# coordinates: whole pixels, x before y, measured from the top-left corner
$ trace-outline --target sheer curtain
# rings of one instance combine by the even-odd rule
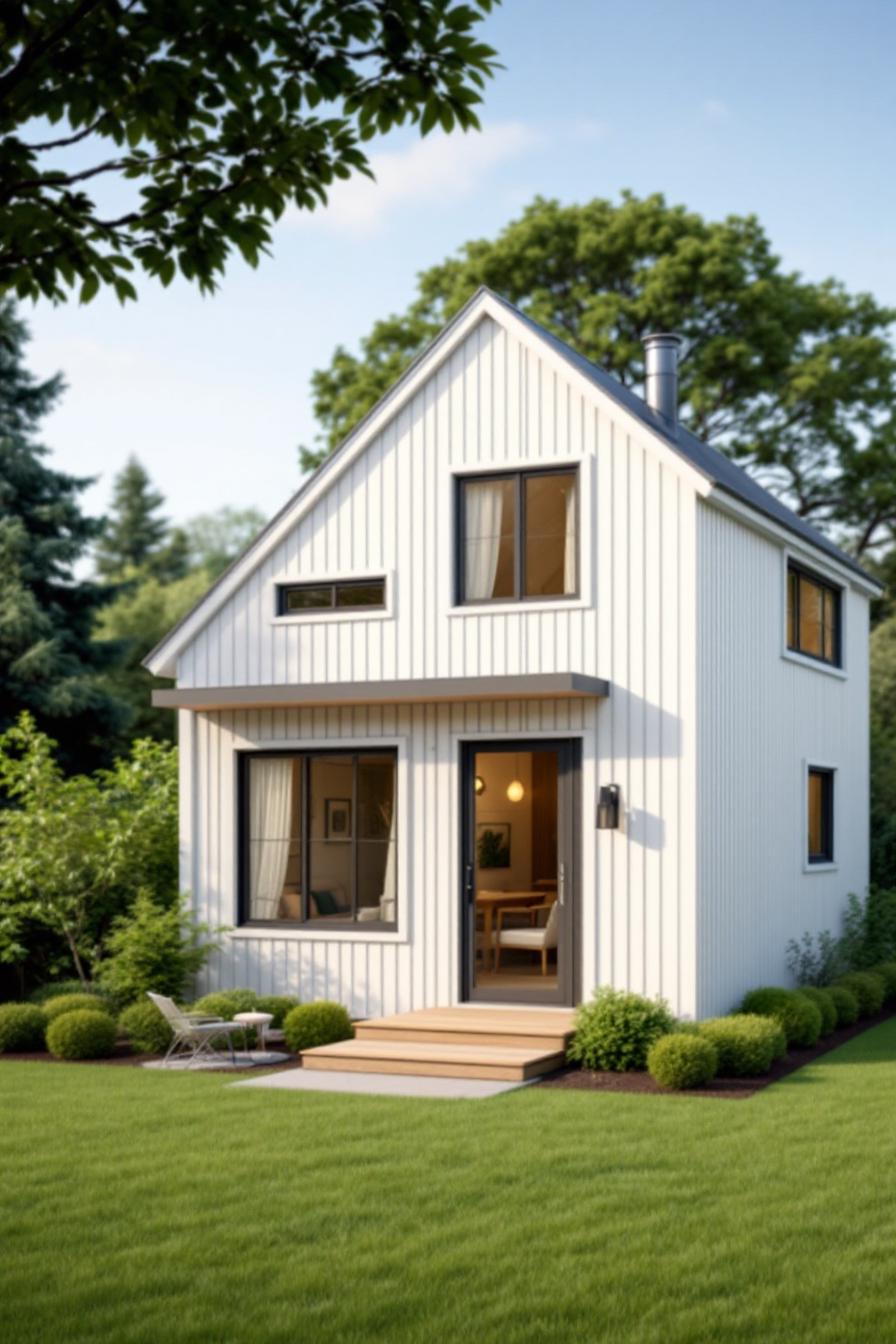
[[[250,917],[256,919],[276,919],[285,881],[289,856],[292,789],[292,760],[272,758],[252,761],[250,775],[250,832],[251,838]]]
[[[576,493],[574,484],[570,484],[566,492],[564,567],[564,593],[569,594],[575,592],[577,583],[576,566]]]
[[[392,775],[392,800],[389,838],[379,911],[381,920],[392,922],[396,919],[396,823],[397,815],[396,780],[394,769]]]
[[[485,600],[491,598],[493,594],[498,563],[503,509],[503,482],[467,482],[464,488],[466,553],[465,564],[465,596],[467,600]]]

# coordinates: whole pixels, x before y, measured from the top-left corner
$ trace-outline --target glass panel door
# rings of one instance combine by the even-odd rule
[[[575,891],[573,864],[573,835],[576,743],[551,741],[468,745],[464,754],[463,903],[465,994],[471,1000],[502,1002],[572,1003]]]

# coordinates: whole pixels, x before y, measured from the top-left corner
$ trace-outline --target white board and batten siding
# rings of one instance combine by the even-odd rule
[[[824,929],[839,933],[847,893],[864,894],[868,878],[868,598],[848,584],[841,593],[843,674],[788,656],[785,646],[785,569],[788,550],[718,509],[701,503],[698,507],[698,792],[697,799],[699,1016],[728,1011],[747,989],[764,984],[789,984],[785,952],[787,940]],[[806,768],[812,765],[834,768],[834,864],[815,868],[807,865]],[[804,552],[794,556],[825,575],[824,556]]]
[[[354,1013],[374,1013],[456,1002],[459,994],[458,759],[464,736],[580,735],[583,741],[582,988],[608,982],[666,996],[680,1013],[696,1012],[696,490],[693,472],[622,408],[563,369],[532,341],[486,316],[333,481],[179,655],[178,687],[258,686],[575,671],[609,680],[610,698],[583,702],[534,701],[351,709],[181,713],[184,848],[182,877],[202,917],[215,924],[236,921],[234,750],[288,743],[399,742],[399,788],[407,799],[399,890],[402,924],[397,934],[236,931],[208,966],[207,986],[246,984],[261,990],[343,998]],[[454,606],[453,478],[468,471],[549,465],[576,465],[580,484],[580,594],[545,605]],[[275,619],[274,594],[278,581],[386,574],[390,600],[383,614]],[[599,784],[621,784],[625,823],[618,833],[594,830]]]

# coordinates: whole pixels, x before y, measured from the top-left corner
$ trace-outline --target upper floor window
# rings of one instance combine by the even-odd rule
[[[350,928],[356,925],[396,927],[396,751],[380,749],[367,751],[337,750],[314,752],[246,753],[241,760],[240,844],[242,857],[241,920],[250,922],[307,924]]]
[[[578,588],[577,539],[577,472],[566,468],[463,478],[459,483],[459,595],[462,602],[514,601],[576,595]]]
[[[277,592],[277,615],[285,615],[323,611],[352,611],[385,607],[385,578],[380,578],[278,585]]]
[[[841,596],[839,589],[790,562],[787,575],[787,642],[788,649],[836,666],[841,664],[840,616]]]

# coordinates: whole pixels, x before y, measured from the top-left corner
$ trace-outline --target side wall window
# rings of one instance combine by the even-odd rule
[[[807,841],[807,859],[810,864],[832,862],[834,857],[834,771],[828,768],[808,767],[807,786],[808,790],[807,805],[808,832]]]
[[[787,645],[790,650],[835,666],[841,666],[841,593],[839,589],[791,563],[787,572]]]
[[[396,855],[397,835],[396,798],[396,752],[381,750],[368,752],[337,751],[314,753],[244,754],[241,763],[241,842],[242,864],[241,922],[395,926],[397,912]]]

